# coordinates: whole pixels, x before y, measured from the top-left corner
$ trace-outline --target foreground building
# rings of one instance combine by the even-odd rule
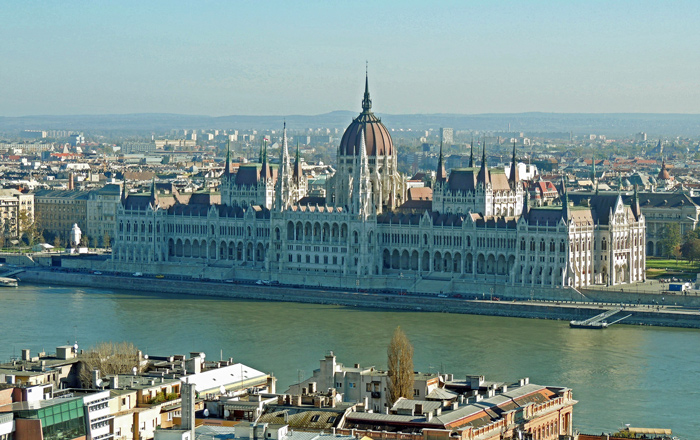
[[[298,152],[292,166],[285,128],[278,166],[271,166],[266,149],[262,150],[260,163],[242,166],[233,174],[228,154],[220,196],[207,193],[193,195],[187,203],[161,199],[154,183],[150,194],[128,196],[118,208],[113,257],[115,269],[163,272],[196,266],[201,277],[277,279],[281,283],[383,288],[411,285],[413,289],[459,289],[477,285],[536,287],[542,289],[580,288],[596,284],[612,285],[641,281],[645,276],[645,220],[636,201],[626,206],[619,195],[595,195],[583,206],[571,206],[563,181],[561,206],[532,208],[519,176],[515,148],[509,173],[488,167],[485,151],[478,168],[471,157],[470,166],[446,173],[441,150],[432,201],[425,201],[422,211],[414,208],[408,213],[398,208],[406,201],[407,181],[397,170],[397,153],[388,130],[373,113],[367,82],[361,112],[346,129],[338,149],[337,172],[327,180],[325,197],[309,197],[300,169]]]

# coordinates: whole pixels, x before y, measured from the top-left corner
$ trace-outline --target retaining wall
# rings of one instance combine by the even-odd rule
[[[220,282],[190,281],[124,276],[99,275],[30,270],[22,274],[22,281],[58,285],[81,286],[114,289],[116,285],[121,289],[152,292],[224,297],[245,299],[343,305],[348,306],[402,310],[459,313],[511,317],[565,320],[581,320],[599,314],[613,306],[592,303],[556,302],[547,303],[518,301],[495,301],[469,300],[428,296],[383,294],[314,289],[303,289],[278,286],[267,286],[232,284]],[[631,314],[623,323],[630,325],[652,325],[676,327],[700,328],[700,313],[696,311],[665,309],[658,311],[631,309],[622,312],[619,317]]]

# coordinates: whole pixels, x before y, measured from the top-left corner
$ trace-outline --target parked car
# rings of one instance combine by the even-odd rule
[[[444,294],[443,294],[436,295],[440,298],[448,298],[448,296]]]
[[[142,277],[143,275],[144,274],[140,272],[137,272],[133,273],[133,276],[136,277]]]

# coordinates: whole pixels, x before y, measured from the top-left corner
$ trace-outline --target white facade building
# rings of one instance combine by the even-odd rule
[[[274,275],[282,283],[302,275],[321,285],[352,276],[359,287],[380,278],[389,287],[392,279],[409,277],[417,281],[434,279],[506,286],[585,287],[594,284],[621,284],[645,279],[645,221],[637,202],[626,206],[619,195],[595,195],[583,206],[571,206],[564,187],[561,206],[530,208],[527,192],[523,188],[516,165],[507,176],[501,169],[488,169],[484,152],[480,166],[452,170],[448,177],[440,156],[432,202],[426,200],[422,210],[401,210],[406,197],[407,180],[396,171],[396,152],[388,130],[372,112],[367,83],[361,113],[348,127],[339,145],[337,170],[327,183],[326,198],[305,195],[306,183],[297,166],[291,167],[285,132],[279,167],[270,167],[264,148],[260,164],[245,164],[233,175],[228,159],[222,182],[221,204],[204,195],[194,196],[185,204],[160,200],[154,185],[150,195],[130,195],[118,208],[113,257],[116,264],[138,264],[148,271],[148,264],[200,264],[212,268],[228,267],[259,271],[259,277]],[[517,164],[514,148],[512,164]]]

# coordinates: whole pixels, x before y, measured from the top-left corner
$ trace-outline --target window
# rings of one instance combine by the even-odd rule
[[[340,382],[336,382],[335,387],[336,388],[342,388],[342,383]]]
[[[319,415],[315,415],[311,417],[310,422],[317,422],[319,420],[320,416]]]
[[[414,389],[414,394],[413,392],[414,397],[417,396],[421,395],[420,394],[418,389]]]

